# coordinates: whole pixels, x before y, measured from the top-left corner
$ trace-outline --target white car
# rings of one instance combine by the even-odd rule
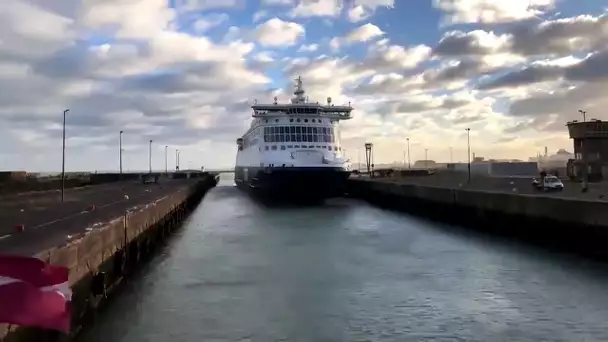
[[[560,179],[554,176],[549,175],[544,177],[544,181],[537,179],[533,179],[533,186],[540,190],[555,190],[559,191],[563,190],[564,186]]]

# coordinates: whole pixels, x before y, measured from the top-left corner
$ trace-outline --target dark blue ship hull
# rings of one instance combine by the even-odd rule
[[[346,188],[346,182],[351,173],[342,168],[332,167],[276,167],[272,168],[250,167],[235,167],[235,181],[237,186],[255,195],[273,199],[281,200],[298,201],[321,200],[329,198],[342,196]]]

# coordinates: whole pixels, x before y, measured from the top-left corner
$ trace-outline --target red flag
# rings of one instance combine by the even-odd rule
[[[70,310],[71,292],[68,281],[69,270],[65,267],[53,266],[35,258],[18,256],[0,255],[0,323],[6,323],[24,326],[31,326],[69,333],[70,327]]]

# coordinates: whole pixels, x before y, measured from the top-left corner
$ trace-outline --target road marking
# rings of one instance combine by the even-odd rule
[[[7,234],[7,235],[0,236],[0,240],[8,238],[12,235],[11,234]]]
[[[37,229],[45,227],[59,222],[73,218],[83,214],[87,214],[90,212],[88,211],[82,211],[84,212],[80,212],[70,215],[51,221],[31,227],[30,229]],[[118,201],[102,205],[97,208],[100,209],[124,202],[129,201],[124,199],[123,199]],[[135,197],[135,198],[142,197],[144,196],[137,196],[139,197]]]

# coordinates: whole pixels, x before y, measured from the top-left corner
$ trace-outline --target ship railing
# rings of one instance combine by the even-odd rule
[[[350,119],[353,117],[348,113],[330,113],[332,114],[324,113],[305,113],[307,114],[301,113],[288,113],[280,111],[275,111],[271,112],[266,112],[262,113],[258,112],[254,112],[251,117],[258,118],[268,117],[283,116],[319,116],[328,118],[332,119]]]

